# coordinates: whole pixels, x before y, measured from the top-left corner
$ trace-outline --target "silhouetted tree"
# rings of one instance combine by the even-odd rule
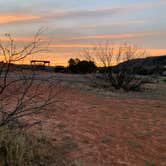
[[[55,97],[53,93],[53,87],[52,83],[47,80],[41,79],[36,77],[36,74],[32,71],[27,71],[21,70],[15,71],[12,64],[24,59],[31,55],[45,51],[45,45],[41,45],[44,43],[41,37],[42,29],[40,29],[35,35],[32,41],[20,48],[10,34],[6,34],[6,42],[0,40],[0,52],[1,58],[4,62],[0,64],[0,127],[11,124],[14,126],[18,123],[20,119],[27,116],[31,116],[40,112],[46,109],[46,107],[54,101]]]
[[[78,59],[70,59],[68,63],[69,63],[69,64],[68,68],[70,72],[75,73],[81,73],[83,74],[87,73],[91,73],[95,71],[96,71],[97,68],[94,62],[92,61],[88,61],[84,60],[82,61]]]
[[[146,55],[146,51],[141,49],[131,44],[125,43],[119,46],[106,44],[104,45],[99,45],[95,47],[91,50],[90,49],[86,49],[83,56],[87,59],[90,60],[90,59],[94,59],[98,62],[103,66],[103,69],[101,74],[102,76],[102,80],[105,80],[108,84],[116,89],[123,89],[127,91],[139,89],[144,82],[144,78],[140,77],[137,76],[136,71],[134,71],[134,68],[137,67],[141,69],[143,65],[143,63],[136,67],[132,60],[139,57],[143,57]],[[126,63],[121,63],[126,61],[131,61],[130,66]],[[117,65],[116,67],[114,66]]]

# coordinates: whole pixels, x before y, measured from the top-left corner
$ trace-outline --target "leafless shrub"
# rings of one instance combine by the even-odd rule
[[[0,59],[4,61],[0,63],[0,127],[6,125],[12,124],[12,126],[19,122],[19,119],[34,114],[38,113],[45,109],[50,104],[54,101],[56,94],[53,93],[53,86],[51,81],[47,80],[37,77],[34,71],[26,70],[22,70],[18,67],[17,71],[12,64],[24,59],[31,55],[39,53],[46,51],[46,46],[41,36],[43,29],[40,29],[34,36],[31,42],[27,43],[21,48],[16,44],[18,44],[10,34],[5,34],[6,40],[4,41],[0,40]]]
[[[143,78],[137,75],[137,70],[141,68],[142,68],[143,64],[144,63],[138,64],[135,63],[134,59],[145,57],[147,53],[146,50],[142,50],[137,47],[134,45],[126,43],[123,44],[118,46],[113,44],[98,45],[91,50],[92,49],[85,49],[83,55],[86,59],[94,61],[100,65],[101,67],[102,65],[102,70],[98,76],[98,78],[100,77],[107,82],[106,85],[114,87],[116,89],[122,89],[127,91],[134,90],[138,90],[144,82]]]

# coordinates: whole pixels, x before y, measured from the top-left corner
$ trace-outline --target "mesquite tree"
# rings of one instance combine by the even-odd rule
[[[53,93],[53,86],[49,79],[45,80],[41,77],[37,77],[33,70],[23,70],[19,67],[13,64],[18,62],[26,58],[31,55],[39,53],[45,51],[46,46],[41,36],[44,30],[40,29],[34,36],[31,42],[26,43],[22,48],[18,42],[9,34],[5,34],[5,40],[0,40],[0,57],[2,62],[0,64],[0,127],[6,125],[13,124],[11,125],[16,125],[16,123],[20,123],[19,119],[36,114],[40,112],[45,109],[50,104],[54,101],[56,94]]]
[[[147,54],[146,50],[143,50],[134,45],[126,43],[125,43],[121,45],[107,44],[102,45],[98,45],[92,49],[85,49],[83,55],[86,59],[94,61],[102,66],[103,70],[102,71],[102,79],[104,79],[111,86],[115,88],[116,89],[123,89],[127,91],[134,90],[138,90],[144,82],[144,78],[141,77],[137,75],[137,70],[142,68],[144,64],[142,63],[136,64],[134,60],[135,59],[145,57]]]

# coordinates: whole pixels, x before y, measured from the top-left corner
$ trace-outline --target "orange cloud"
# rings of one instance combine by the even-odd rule
[[[150,33],[151,32],[147,33],[132,33],[116,34],[112,34],[98,35],[82,36],[70,38],[73,40],[81,40],[96,39],[121,39],[125,38],[123,39],[130,38],[142,37],[149,36],[153,36],[154,34],[155,33]]]
[[[3,24],[17,22],[26,21],[33,20],[41,18],[40,17],[32,15],[24,14],[14,14],[11,13],[7,14],[0,14],[0,24]]]
[[[154,48],[150,49],[149,48],[151,55],[155,56],[160,55],[166,55],[166,49],[162,48],[164,49],[160,48],[162,49],[152,49]]]
[[[25,42],[32,42],[34,40],[34,36],[16,36],[18,37],[12,36],[12,33],[11,35],[12,39],[16,42],[20,43]],[[9,38],[4,35],[5,36],[0,37],[0,39],[3,43],[4,40],[4,42],[9,40]],[[41,40],[42,41],[48,41],[50,40],[46,37],[43,37],[42,35]]]
[[[30,61],[33,60],[46,60],[50,61],[52,66],[60,65],[67,66],[68,62],[69,59],[72,58],[78,58],[78,53],[74,52],[66,52],[68,51],[62,53],[58,52],[55,52],[41,53],[33,55],[31,55],[22,60],[18,62],[15,63],[20,64],[30,64]]]
[[[89,44],[81,44],[77,43],[79,44],[74,43],[72,44],[52,44],[48,47],[53,48],[93,48],[94,46],[95,45]]]
[[[99,23],[93,24],[95,23],[91,24],[78,26],[78,28],[84,28],[89,29],[90,28],[105,27],[120,26],[127,26],[125,25],[129,26],[127,25],[143,24],[145,23],[145,20],[129,20],[127,21],[114,22],[110,23]]]

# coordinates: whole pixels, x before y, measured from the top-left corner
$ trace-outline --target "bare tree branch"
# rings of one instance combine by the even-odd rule
[[[1,39],[0,42],[0,50],[1,58],[4,61],[0,65],[0,127],[6,125],[10,123],[26,116],[31,116],[31,115],[40,113],[43,110],[47,108],[50,104],[54,103],[57,95],[54,91],[55,86],[48,80],[44,80],[35,77],[35,73],[29,70],[24,73],[24,70],[19,69],[16,71],[12,67],[12,63],[15,63],[21,60],[26,58],[30,55],[46,51],[45,47],[43,40],[41,36],[44,30],[45,29],[41,28],[37,32],[31,42],[25,45],[21,48],[16,48],[16,42],[10,34],[6,34],[7,41],[6,45]]]
[[[84,56],[85,58],[89,57],[94,59],[95,61],[96,59],[96,63],[100,63],[104,68],[104,72],[102,72],[102,74],[105,80],[112,86],[116,89],[119,89],[130,90],[138,88],[142,85],[144,81],[141,77],[137,77],[135,68],[139,68],[139,69],[143,67],[143,63],[139,66],[135,66],[135,65],[132,60],[137,58],[141,58],[147,56],[147,51],[139,48],[136,46],[129,43],[125,43],[120,45],[116,45],[107,43],[105,44],[100,44],[94,47],[94,49],[90,50],[84,52]],[[127,63],[121,63],[126,61],[130,61],[130,65],[129,67]],[[115,65],[117,65],[115,70]]]

